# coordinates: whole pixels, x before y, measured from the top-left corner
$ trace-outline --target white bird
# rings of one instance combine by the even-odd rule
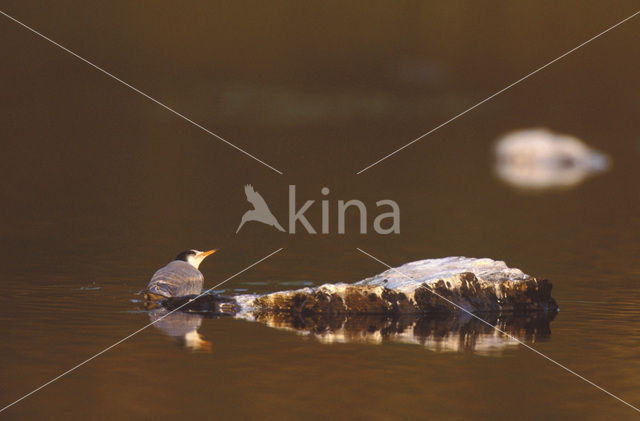
[[[257,221],[274,227],[281,231],[285,231],[271,212],[265,201],[259,193],[255,191],[251,185],[245,185],[245,192],[248,202],[252,204],[254,209],[247,211],[243,216],[240,224],[236,232],[237,234],[246,221]]]
[[[170,298],[201,294],[204,280],[204,275],[198,270],[199,266],[206,257],[216,252],[217,249],[206,251],[200,251],[192,249],[181,253],[172,261],[155,272],[144,291],[145,299],[152,301],[160,301]]]
[[[607,170],[610,165],[610,160],[606,155],[588,146],[582,141],[574,136],[556,133],[546,129],[526,129],[512,132],[500,138],[495,147],[496,162],[495,169],[497,175],[506,182],[518,188],[531,189],[567,188],[579,184],[589,176]]]

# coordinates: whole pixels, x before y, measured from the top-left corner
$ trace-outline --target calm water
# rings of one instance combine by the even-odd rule
[[[326,282],[355,281],[385,269],[355,249],[360,247],[392,265],[425,258],[459,255],[500,259],[531,274],[551,280],[561,309],[547,339],[532,346],[636,406],[640,404],[640,263],[639,124],[640,18],[632,20],[360,176],[355,172],[634,12],[638,4],[632,1],[495,4],[433,2],[339,4],[335,3],[254,2],[232,5],[195,2],[186,7],[167,2],[39,2],[1,1],[3,10],[285,172],[280,176],[1,16],[1,219],[0,406],[4,406],[149,322],[134,293],[143,288],[153,271],[186,248],[221,248],[201,266],[209,288],[281,246],[285,250],[222,286],[227,291],[267,292]],[[242,320],[204,319],[198,332],[211,343],[210,352],[192,352],[153,326],[0,414],[9,419],[327,418],[416,419],[632,419],[636,412],[522,347],[514,346],[497,353],[435,352],[418,344],[325,344],[316,339]],[[492,142],[507,131],[539,126],[574,135],[612,157],[612,169],[570,189],[530,193],[507,186],[492,173]],[[290,235],[253,222],[234,234],[247,205],[242,186],[252,183],[283,222],[287,211],[288,185],[296,184],[299,201],[316,200],[307,216],[319,228],[321,187],[330,187],[331,223],[335,228],[337,199],[361,199],[375,217],[375,200],[394,199],[401,206],[401,235],[357,234],[357,220],[347,219],[348,234]]]

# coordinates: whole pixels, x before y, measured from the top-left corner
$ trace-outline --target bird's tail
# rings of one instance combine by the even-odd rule
[[[280,231],[285,232],[284,228],[279,224],[277,220],[274,220],[274,227],[275,227]]]

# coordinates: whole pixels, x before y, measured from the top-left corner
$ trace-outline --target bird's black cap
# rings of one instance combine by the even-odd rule
[[[188,256],[197,254],[195,250],[188,250],[179,254],[174,260],[188,261]]]

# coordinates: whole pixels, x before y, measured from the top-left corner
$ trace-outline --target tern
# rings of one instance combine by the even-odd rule
[[[172,261],[155,272],[144,291],[145,298],[150,301],[162,301],[170,298],[201,294],[204,280],[204,275],[198,270],[199,266],[206,257],[216,252],[217,249],[206,251],[200,251],[191,249],[181,253]]]
[[[245,185],[245,192],[247,201],[253,205],[254,209],[247,211],[243,216],[240,224],[236,232],[237,234],[246,221],[257,221],[276,228],[281,231],[285,231],[271,212],[265,201],[259,193],[255,191],[251,185]]]

